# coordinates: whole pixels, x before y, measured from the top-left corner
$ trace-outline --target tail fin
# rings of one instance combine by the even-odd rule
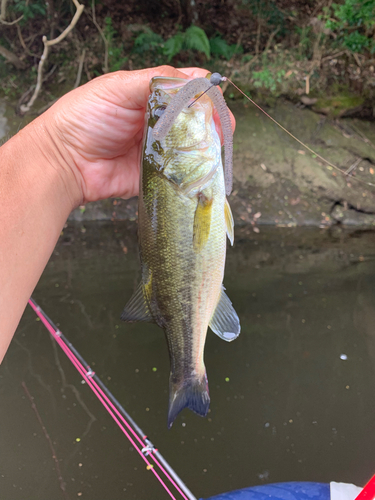
[[[208,412],[210,401],[206,372],[202,379],[196,378],[191,378],[180,383],[173,383],[170,378],[170,393],[168,417],[168,428],[170,429],[177,415],[186,407],[187,407],[204,418]]]

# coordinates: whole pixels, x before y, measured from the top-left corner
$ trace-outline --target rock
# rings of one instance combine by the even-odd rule
[[[352,208],[346,208],[340,204],[336,204],[333,209],[330,215],[335,220],[345,226],[364,226],[368,227],[371,226],[375,226],[375,214],[371,214],[358,211]]]
[[[300,97],[301,102],[306,106],[311,106],[315,104],[318,100],[318,98],[312,98],[305,95],[304,95]]]
[[[324,98],[319,98],[313,106],[313,111],[327,115],[332,118],[336,118],[348,116],[352,116],[356,114],[360,113],[365,103],[365,99],[359,96],[355,96],[337,95],[339,96]]]
[[[279,100],[275,108],[265,110],[288,130],[320,155],[344,171],[360,159],[364,158],[358,165],[352,177],[345,176],[304,148],[255,108],[244,108],[242,104],[236,103],[231,107],[237,121],[235,136],[234,174],[236,197],[230,199],[236,223],[241,225],[251,222],[251,213],[246,213],[249,203],[253,212],[262,211],[262,217],[258,224],[331,226],[341,220],[345,223],[372,227],[375,210],[375,187],[366,185],[366,181],[375,184],[374,168],[375,160],[375,127],[374,123],[353,119],[338,120],[332,121],[328,118],[322,117],[307,109],[300,109],[287,102]],[[337,213],[331,214],[332,207],[339,203],[354,208],[341,219]]]

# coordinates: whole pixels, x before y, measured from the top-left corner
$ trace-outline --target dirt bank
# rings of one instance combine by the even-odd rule
[[[235,102],[230,106],[238,122],[234,139],[234,188],[230,200],[236,224],[306,226],[328,226],[336,224],[364,226],[375,226],[375,124],[357,119],[332,119],[286,101],[278,100],[275,107],[265,109],[287,129],[319,154],[343,170],[352,169],[352,174],[345,177],[304,148],[253,106]],[[135,220],[137,216],[137,199],[129,200],[110,200],[89,204],[85,208],[75,210],[71,215],[70,220]]]

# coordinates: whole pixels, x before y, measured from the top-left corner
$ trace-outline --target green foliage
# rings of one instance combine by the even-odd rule
[[[269,90],[275,94],[277,88],[277,84],[281,84],[284,76],[285,76],[285,70],[283,69],[276,70],[275,72],[272,72],[270,68],[265,68],[260,71],[256,71],[252,73],[252,77],[254,82],[254,86],[260,88],[262,87]]]
[[[244,64],[250,62],[254,57],[253,55],[249,54],[245,54],[241,59],[241,63]]]
[[[373,0],[345,0],[344,4],[332,4],[335,16],[337,19],[337,24],[339,25],[344,23],[353,26],[359,27],[363,25],[366,26],[373,26],[375,23],[375,4]]]
[[[191,49],[199,51],[204,53],[209,61],[210,57],[210,43],[204,30],[196,26],[192,25],[185,31],[184,38],[184,42],[187,49]]]
[[[14,4],[9,6],[11,11],[13,9],[18,15],[23,14],[23,23],[30,19],[33,19],[38,16],[44,16],[46,13],[46,4],[44,1],[40,0],[30,3],[23,0],[14,0]]]
[[[199,27],[192,25],[185,32],[179,31],[165,42],[161,36],[153,32],[150,28],[146,27],[137,36],[134,41],[132,52],[141,56],[152,55],[156,61],[162,55],[166,56],[169,61],[184,50],[194,50],[204,53],[208,60],[212,55],[215,57],[222,57],[229,61],[235,53],[243,53],[243,46],[229,45],[218,33],[215,37],[208,40],[206,33]]]
[[[109,44],[113,44],[113,40],[117,34],[117,32],[114,28],[113,25],[112,20],[110,17],[106,17],[105,20],[105,25],[103,30],[105,38],[106,38]]]
[[[207,59],[210,59],[210,43],[204,30],[196,26],[192,25],[184,32],[180,32],[168,39],[164,45],[164,55],[166,55],[169,61],[176,55],[183,50],[197,50],[198,52],[202,52],[206,55]]]
[[[326,21],[326,27],[337,33],[337,43],[347,48],[353,52],[362,52],[365,50],[375,51],[374,31],[375,23],[375,4],[374,0],[345,0],[343,4],[332,4],[334,19],[331,18]]]
[[[220,35],[217,35],[209,40],[210,46],[210,50],[212,55],[218,57],[223,57],[227,60],[230,60],[234,54],[243,54],[243,48],[241,45],[237,47],[236,44],[229,45]]]
[[[306,57],[311,58],[312,54],[313,45],[312,40],[313,35],[312,30],[312,26],[305,26],[301,28],[296,26],[295,31],[299,36],[298,49],[299,57]]]
[[[146,52],[151,52],[155,53],[160,54],[162,53],[163,39],[161,36],[155,33],[149,28],[145,27],[143,32],[137,35],[134,42],[133,52],[137,54],[143,54]]]
[[[362,34],[357,31],[353,31],[355,32],[350,33],[343,38],[343,43],[350,51],[355,52],[363,52],[364,49],[369,49],[373,50],[374,46],[374,41],[369,39],[368,37]]]
[[[253,0],[242,0],[243,5],[249,8],[256,17],[258,16],[262,18],[268,24],[272,26],[276,26],[280,27],[280,32],[284,32],[285,18],[286,13],[281,11],[277,6],[275,1]]]
[[[116,40],[117,32],[114,28],[110,17],[105,17],[105,25],[103,31],[105,37],[108,42],[108,63],[109,71],[112,72],[120,70],[125,62],[127,61],[128,57],[123,56],[124,48],[122,43],[116,46]]]
[[[183,51],[184,41],[184,37],[182,33],[178,31],[178,33],[170,38],[165,42],[164,47],[163,53],[167,56],[169,62],[176,54],[177,54],[181,52],[182,49]]]

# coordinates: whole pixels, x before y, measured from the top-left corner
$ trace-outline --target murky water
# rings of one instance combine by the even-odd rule
[[[268,482],[301,480],[327,482],[333,480],[363,484],[375,470],[375,233],[261,228],[260,235],[246,229],[237,230],[235,247],[228,251],[225,285],[241,319],[242,333],[234,343],[226,344],[209,331],[205,353],[211,396],[211,411],[205,420],[186,410],[178,417],[172,429],[166,430],[169,362],[166,343],[162,331],[152,324],[121,324],[118,316],[140,278],[135,226],[123,223],[101,225],[93,223],[86,226],[72,226],[66,229],[33,296],[85,358],[185,481],[198,498],[237,488]],[[164,491],[71,365],[28,307],[0,371],[0,497],[8,500],[73,498],[104,499],[166,499]],[[47,434],[52,442],[59,466],[58,472]],[[26,388],[33,400],[34,407],[26,393]],[[66,494],[59,488],[66,483]]]

